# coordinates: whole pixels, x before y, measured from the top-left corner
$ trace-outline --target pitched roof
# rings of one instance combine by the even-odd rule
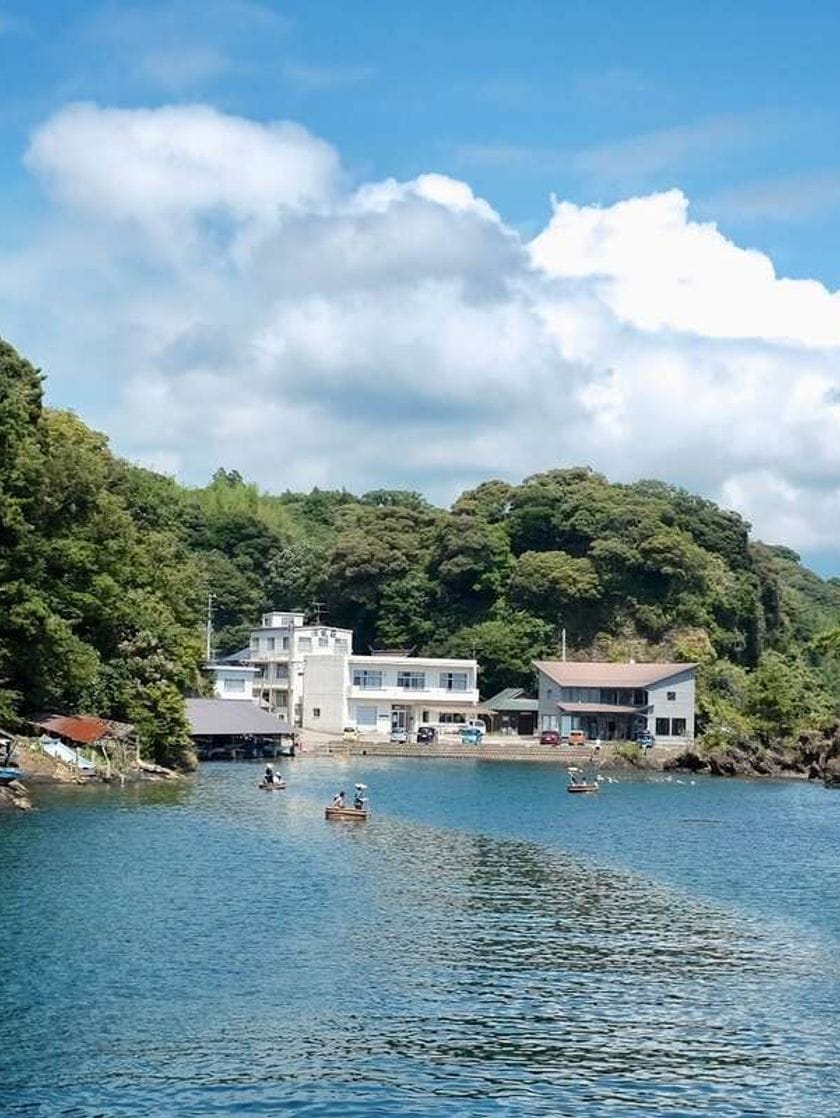
[[[61,716],[53,715],[51,716],[42,716],[42,720],[31,723],[37,727],[80,744],[91,744],[107,737],[127,737],[134,731],[134,727],[128,724],[115,722],[88,715]]]
[[[482,710],[496,712],[529,712],[538,710],[538,703],[537,699],[526,697],[523,688],[506,688],[481,704]]]
[[[609,686],[618,686],[643,688],[686,671],[691,671],[697,667],[697,663],[622,663],[555,661],[535,661],[534,666],[559,685],[568,687]]]
[[[187,698],[186,703],[186,712],[193,736],[262,736],[292,735],[294,731],[290,724],[249,702],[208,698]]]

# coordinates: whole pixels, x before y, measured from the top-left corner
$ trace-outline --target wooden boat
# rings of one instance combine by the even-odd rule
[[[570,780],[567,786],[567,792],[575,794],[599,793],[600,787],[597,781],[584,779],[579,768],[571,767],[568,770]]]
[[[286,785],[284,780],[276,781],[269,783],[263,780],[258,787],[264,790],[285,790]]]
[[[369,813],[368,809],[360,809],[350,806],[339,807],[330,805],[325,808],[325,819],[330,820],[363,821],[367,819]]]

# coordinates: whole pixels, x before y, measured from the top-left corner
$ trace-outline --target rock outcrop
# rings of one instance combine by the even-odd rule
[[[840,787],[840,721],[822,730],[804,733],[794,742],[765,745],[757,742],[717,749],[702,750],[693,747],[663,763],[664,770],[685,770],[723,776],[768,776],[773,777],[798,776],[812,780],[822,780],[827,786]]]
[[[0,810],[7,809],[13,809],[26,811],[31,809],[32,805],[26,788],[19,780],[12,780],[0,786]]]

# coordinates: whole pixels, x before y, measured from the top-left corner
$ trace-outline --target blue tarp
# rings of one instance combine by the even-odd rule
[[[42,751],[52,757],[75,767],[81,771],[94,772],[96,767],[94,763],[81,755],[74,749],[65,745],[56,739],[44,735],[39,740]]]

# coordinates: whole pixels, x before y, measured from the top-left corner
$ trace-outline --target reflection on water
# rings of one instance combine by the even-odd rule
[[[835,961],[825,940],[788,934],[788,926],[684,895],[637,875],[565,855],[535,838],[509,837],[460,828],[458,803],[452,804],[452,827],[430,826],[379,814],[368,826],[330,827],[322,821],[323,790],[316,769],[299,768],[290,795],[255,799],[239,765],[178,791],[163,786],[91,798],[65,798],[26,826],[3,826],[2,920],[13,968],[0,994],[0,1099],[10,1115],[377,1115],[817,1115],[834,1107],[838,986]]]

